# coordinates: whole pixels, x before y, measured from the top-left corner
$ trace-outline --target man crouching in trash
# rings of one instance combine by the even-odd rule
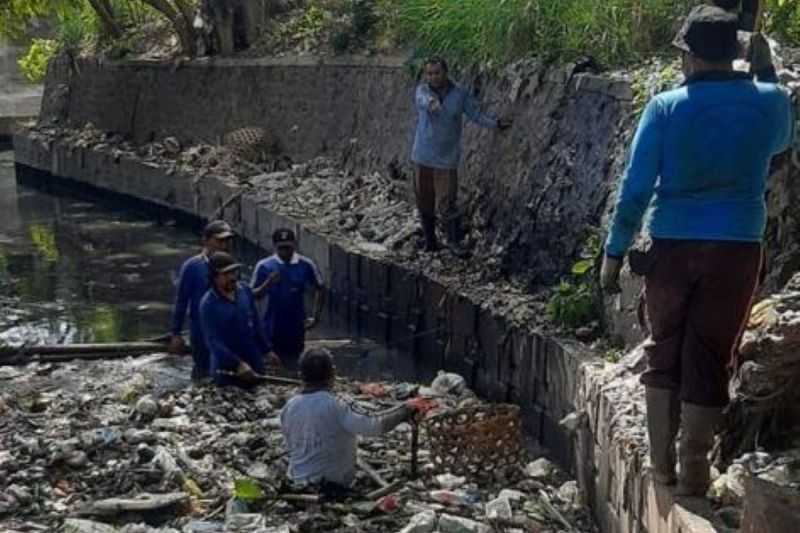
[[[322,349],[310,349],[301,356],[299,369],[303,384],[302,391],[287,402],[280,415],[282,429],[289,453],[288,475],[292,484],[299,489],[318,489],[324,496],[333,498],[346,494],[354,479],[356,469],[357,435],[375,437],[388,432],[412,417],[413,413],[425,411],[425,401],[418,399],[413,399],[382,413],[371,416],[357,413],[343,400],[335,396],[332,391],[335,373],[332,355],[329,351]]]
[[[241,265],[225,252],[216,252],[209,259],[209,268],[211,280],[211,287],[201,301],[200,312],[202,327],[210,354],[210,367],[211,375],[215,383],[220,386],[233,385],[245,388],[253,387],[266,369],[267,345],[260,328],[253,294],[250,288],[238,281]]]

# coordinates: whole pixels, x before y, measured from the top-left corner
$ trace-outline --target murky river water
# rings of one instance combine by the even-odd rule
[[[0,306],[0,342],[15,345],[26,343],[68,343],[134,341],[162,336],[168,331],[175,288],[174,280],[181,262],[199,250],[199,237],[194,231],[170,221],[155,222],[151,215],[113,208],[75,197],[52,195],[18,183],[16,179],[12,151],[0,152]],[[360,350],[337,354],[337,367],[354,377],[421,379],[429,377],[434,369],[422,373],[406,353],[372,347],[368,354]],[[349,333],[335,330],[323,323],[309,338],[341,339],[350,337]],[[257,258],[253,250],[237,250],[253,264]]]

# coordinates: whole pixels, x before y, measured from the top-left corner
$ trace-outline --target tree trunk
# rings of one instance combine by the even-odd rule
[[[235,52],[234,33],[234,21],[235,7],[231,0],[210,0],[209,3],[210,12],[213,18],[214,32],[219,47],[218,52],[220,55],[227,56],[231,55]]]
[[[123,33],[122,30],[114,16],[113,10],[108,0],[89,0],[90,4],[100,19],[104,33],[114,39],[121,37]]]
[[[183,0],[175,0],[177,7],[169,3],[168,0],[141,0],[161,13],[168,18],[176,32],[181,43],[182,51],[189,56],[194,57],[197,51],[195,37],[191,17],[191,11],[184,2]],[[188,21],[186,11],[188,14]]]

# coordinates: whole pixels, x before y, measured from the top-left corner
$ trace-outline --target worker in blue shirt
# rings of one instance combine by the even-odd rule
[[[663,484],[678,482],[678,494],[703,496],[709,485],[708,455],[723,408],[729,403],[728,382],[736,363],[735,355],[762,265],[762,242],[766,221],[765,190],[771,158],[789,147],[793,137],[793,121],[790,97],[778,84],[753,81],[753,73],[774,72],[768,46],[763,36],[755,35],[751,42],[751,73],[736,73],[732,65],[739,52],[737,15],[715,6],[701,5],[692,10],[674,43],[681,51],[686,82],[682,87],[655,96],[646,107],[632,145],[629,163],[622,181],[606,244],[600,282],[606,290],[617,291],[621,262],[640,227],[644,214],[650,207],[648,229],[654,245],[645,253],[631,253],[631,270],[645,276],[646,304],[652,334],[646,346],[648,367],[640,379],[645,386],[651,466],[654,479]],[[676,458],[675,439],[680,427],[681,435]],[[675,466],[679,460],[681,473],[676,477]]]
[[[226,252],[216,252],[209,258],[208,265],[212,281],[211,286],[201,301],[199,310],[202,329],[210,355],[210,373],[215,383],[222,386],[229,385],[248,387],[257,383],[259,376],[265,373],[266,363],[270,361],[267,343],[259,324],[259,319],[254,296],[250,288],[238,281],[241,266]]]
[[[448,76],[448,66],[444,59],[436,57],[428,60],[424,66],[425,82],[417,87],[415,95],[415,107],[417,114],[416,131],[411,158],[417,167],[415,182],[416,201],[424,234],[426,251],[438,251],[438,243],[436,235],[436,219],[438,214],[445,222],[449,243],[455,247],[460,243],[460,222],[456,205],[458,187],[457,170],[460,163],[462,143],[463,115],[479,126],[504,130],[512,126],[509,120],[499,119],[481,112],[479,104],[466,88],[454,84]]]
[[[169,349],[172,354],[184,353],[184,343],[181,333],[188,307],[190,318],[190,340],[194,365],[191,378],[198,380],[209,376],[209,356],[202,333],[200,319],[198,313],[200,302],[210,285],[208,262],[209,256],[218,251],[227,251],[234,234],[229,224],[221,220],[214,220],[205,227],[203,234],[203,247],[201,252],[185,261],[181,268],[177,282],[177,292],[174,308]]]
[[[292,367],[304,350],[305,340],[305,331],[318,325],[322,310],[324,290],[324,283],[321,273],[312,260],[296,252],[297,245],[294,233],[289,229],[277,229],[272,236],[275,254],[262,260],[256,265],[251,285],[257,299],[268,297],[263,324],[265,335],[271,352],[277,355],[286,367]],[[305,296],[308,289],[313,290],[313,309],[311,317],[307,317],[305,306]]]

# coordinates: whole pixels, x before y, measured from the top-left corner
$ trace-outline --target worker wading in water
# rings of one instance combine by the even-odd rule
[[[289,454],[288,477],[298,487],[311,487],[335,493],[340,489],[346,490],[355,479],[358,436],[377,437],[393,429],[401,423],[409,419],[417,412],[423,413],[432,406],[419,397],[405,402],[392,409],[373,416],[357,413],[348,402],[336,396],[332,391],[335,375],[332,355],[325,349],[310,349],[300,358],[299,369],[303,384],[303,390],[289,400],[280,415],[281,426]]]
[[[439,249],[436,233],[436,220],[438,215],[444,222],[449,243],[455,252],[460,253],[460,217],[457,207],[457,197],[458,187],[457,170],[461,159],[462,143],[463,115],[479,126],[504,130],[511,126],[511,122],[482,113],[476,99],[468,90],[453,83],[449,78],[447,62],[440,58],[431,58],[426,63],[424,69],[425,82],[416,87],[415,104],[418,119],[411,159],[416,165],[415,188],[416,200],[424,235],[424,247],[426,251],[435,251]]]
[[[199,310],[203,332],[210,354],[210,372],[215,383],[219,385],[234,385],[242,387],[250,387],[256,383],[259,375],[263,375],[266,370],[266,363],[276,363],[268,352],[268,346],[260,327],[254,296],[250,288],[238,282],[241,266],[228,253],[218,252],[210,257],[208,262],[211,278],[211,287],[203,298]]]
[[[218,251],[228,251],[234,234],[230,226],[222,220],[214,220],[206,226],[203,233],[203,247],[201,252],[185,261],[181,267],[177,283],[177,293],[174,307],[169,352],[177,354],[184,352],[184,342],[181,333],[188,307],[190,318],[190,338],[193,361],[192,379],[199,380],[209,376],[209,355],[202,331],[199,313],[200,302],[210,287],[209,256]]]
[[[762,240],[766,221],[765,188],[771,158],[789,147],[793,134],[793,120],[789,95],[776,84],[753,81],[753,74],[774,72],[764,36],[756,35],[752,42],[752,73],[736,73],[732,65],[739,52],[736,15],[714,6],[702,5],[692,10],[674,43],[681,51],[686,81],[682,87],[655,96],[646,106],[631,148],[630,161],[623,177],[605,249],[600,282],[606,290],[616,292],[622,261],[640,227],[645,212],[650,206],[649,233],[654,243],[646,253],[631,253],[631,270],[645,276],[646,304],[652,334],[645,348],[649,364],[640,381],[645,385],[651,466],[654,479],[663,484],[678,482],[678,494],[704,496],[709,485],[709,453],[723,408],[729,403],[728,385],[740,336],[749,312],[762,261]],[[675,440],[680,427],[681,435],[676,459]],[[676,477],[676,460],[681,468]]]
[[[285,366],[290,367],[295,365],[305,346],[305,331],[316,326],[320,319],[323,304],[324,286],[322,275],[312,260],[296,252],[297,247],[294,233],[288,229],[277,229],[272,236],[275,254],[260,261],[256,266],[251,283],[255,296],[259,299],[268,297],[263,323],[264,334],[271,352],[277,355]],[[312,315],[307,317],[305,306],[305,296],[308,289],[313,290],[313,302]]]

